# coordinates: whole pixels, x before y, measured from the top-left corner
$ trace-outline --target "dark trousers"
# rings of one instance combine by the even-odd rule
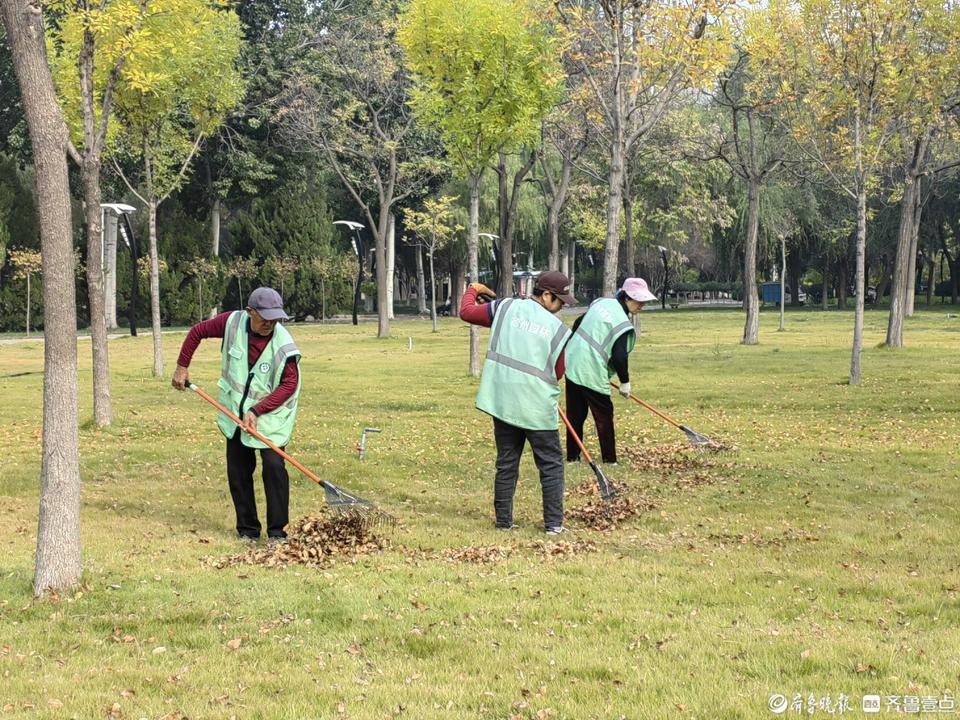
[[[566,379],[566,410],[568,418],[578,436],[582,440],[585,421],[589,410],[593,416],[601,450],[603,463],[616,463],[617,459],[613,403],[611,397],[575,383]],[[568,429],[567,431],[566,456],[568,461],[579,460],[580,450]]]
[[[545,529],[561,526],[563,521],[564,470],[558,430],[526,430],[494,418],[494,435],[497,449],[496,472],[494,487],[494,506],[497,527],[511,527],[513,517],[513,499],[519,475],[519,465],[525,443],[529,441],[540,476],[543,500],[543,514]]]
[[[239,535],[256,538],[260,536],[261,524],[258,517],[254,493],[253,474],[256,468],[256,450],[241,444],[239,427],[233,437],[227,440],[226,450],[227,472],[230,490],[236,513],[236,528]],[[263,448],[260,452],[263,467],[262,472],[267,508],[267,529],[269,537],[286,537],[285,527],[289,519],[289,477],[282,457],[270,448]]]

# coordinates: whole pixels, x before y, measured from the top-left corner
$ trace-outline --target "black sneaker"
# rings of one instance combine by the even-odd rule
[[[248,545],[253,545],[257,543],[260,537],[256,536],[244,535],[239,535],[239,539],[243,544]]]
[[[553,526],[545,529],[545,534],[549,536],[555,536],[570,533],[568,529],[562,526]]]
[[[512,523],[509,525],[496,525],[495,528],[500,531],[511,531],[516,529],[520,526]]]

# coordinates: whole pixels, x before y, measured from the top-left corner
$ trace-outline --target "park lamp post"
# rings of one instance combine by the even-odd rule
[[[668,249],[663,246],[657,246],[660,252],[664,268],[664,276],[661,297],[662,305],[662,309],[666,309],[666,303],[668,288],[669,269],[668,256]]]
[[[131,336],[137,336],[136,319],[136,310],[139,292],[138,267],[139,255],[135,237],[128,216],[136,211],[135,207],[121,203],[101,203],[101,269],[107,262],[105,284],[105,312],[108,325],[116,326],[116,235],[111,233],[109,251],[104,241],[106,212],[119,218],[117,226],[120,234],[131,253],[131,293],[128,311],[129,329]],[[109,302],[110,308],[106,307]]]
[[[499,236],[493,233],[479,232],[478,237],[486,238],[491,244],[492,253],[494,260],[494,278],[496,281],[499,265]],[[497,284],[494,281],[494,286]]]
[[[353,221],[340,220],[332,222],[335,225],[343,225],[355,235],[351,239],[352,246],[358,258],[358,274],[355,288],[352,315],[352,325],[358,325],[358,309],[360,298],[360,290],[363,279],[363,268],[365,249],[363,241],[359,231],[366,226]]]

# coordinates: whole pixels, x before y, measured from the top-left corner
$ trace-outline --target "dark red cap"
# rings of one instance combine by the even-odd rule
[[[548,271],[543,273],[537,278],[535,289],[546,291],[551,293],[562,301],[565,305],[576,305],[577,301],[571,292],[570,282],[566,275],[558,271]]]

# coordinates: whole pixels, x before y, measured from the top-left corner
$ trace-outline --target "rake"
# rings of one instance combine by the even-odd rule
[[[597,464],[592,459],[581,440],[573,428],[566,415],[562,409],[558,407],[558,411],[560,416],[595,475],[598,483],[601,497],[604,501],[609,501],[616,497],[616,491]]]
[[[665,414],[634,395],[630,393],[629,397],[640,405],[649,410],[670,424],[681,430],[687,437],[691,446],[697,449],[702,449],[721,450],[725,447],[722,443],[677,422]],[[610,382],[614,388],[619,389],[618,383]]]
[[[396,519],[370,502],[362,499],[318,477],[298,461],[258,432],[244,428],[243,423],[237,416],[196,385],[188,382],[188,387],[209,403],[222,412],[245,431],[265,444],[305,475],[323,488],[326,502],[333,513],[339,516],[350,515],[360,517],[365,525],[369,527],[396,524]]]

